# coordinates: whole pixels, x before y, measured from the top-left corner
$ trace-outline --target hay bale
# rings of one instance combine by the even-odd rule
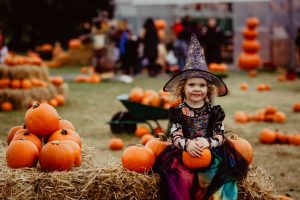
[[[67,172],[44,172],[39,168],[11,169],[6,165],[5,155],[7,146],[3,143],[0,147],[0,198],[19,200],[44,199],[58,200],[63,199],[98,199],[113,200],[111,199],[126,200],[128,199],[137,200],[143,199],[148,200],[159,200],[159,188],[158,186],[160,179],[157,174],[142,174],[126,170],[122,168],[121,164],[114,163],[104,168],[100,168],[93,165],[92,158],[92,149],[83,145],[83,158],[81,167],[75,167],[71,170]],[[238,182],[239,192],[239,199],[245,199],[249,200],[260,199],[278,199],[278,197],[273,191],[273,186],[269,175],[265,171],[258,167],[251,167],[248,176],[243,180]]]
[[[27,79],[36,78],[46,81],[50,80],[49,79],[49,74],[48,69],[46,66],[26,65],[10,66],[4,65],[0,65],[0,77],[4,78],[15,79]]]
[[[66,53],[68,59],[66,59],[65,64],[69,66],[76,66],[81,65],[79,66],[86,65],[90,65],[92,60],[93,52],[92,46],[83,46],[77,49],[68,49],[68,51]]]

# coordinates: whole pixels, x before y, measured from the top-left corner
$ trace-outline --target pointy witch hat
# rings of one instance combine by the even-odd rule
[[[226,84],[219,78],[213,74],[208,71],[208,69],[204,54],[204,52],[200,44],[195,35],[196,34],[192,34],[186,64],[183,70],[177,74],[168,81],[163,88],[164,91],[169,92],[175,91],[177,87],[179,82],[184,79],[192,78],[196,78],[197,77],[206,79],[209,82],[215,86],[216,86],[217,90],[218,96],[225,96],[228,92],[228,90]]]

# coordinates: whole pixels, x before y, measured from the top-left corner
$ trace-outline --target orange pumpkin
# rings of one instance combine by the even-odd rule
[[[298,102],[294,104],[293,107],[293,111],[296,112],[300,112],[300,102]]]
[[[239,112],[236,112],[234,118],[236,122],[241,123],[246,123],[250,120],[248,120],[248,116],[246,112],[241,111],[237,111]]]
[[[145,145],[150,139],[155,138],[152,134],[147,134],[143,135],[140,141],[140,144]]]
[[[247,140],[240,138],[236,135],[232,135],[229,139],[234,145],[235,148],[237,152],[239,152],[247,161],[249,165],[252,163],[253,159],[253,149],[251,145]]]
[[[81,40],[77,39],[73,39],[69,40],[69,41],[68,45],[70,49],[77,49],[81,47],[82,45]]]
[[[258,73],[257,70],[250,70],[248,74],[250,77],[256,77]]]
[[[252,40],[258,37],[256,36],[258,35],[256,31],[252,29],[246,28],[243,30],[243,35],[246,40]]]
[[[238,63],[239,63],[240,68],[248,70],[257,69],[260,65],[261,64],[261,60],[260,56],[256,53],[251,54],[247,53],[241,53],[239,57]]]
[[[278,130],[275,130],[276,138],[276,139],[279,143],[284,144],[288,142],[288,136],[286,132],[283,133]]]
[[[286,117],[285,113],[281,112],[276,112],[273,116],[273,121],[276,122],[280,123],[284,123],[286,119]]]
[[[139,125],[136,130],[135,132],[135,136],[140,137],[141,137],[147,134],[151,134],[151,131],[145,126]]]
[[[21,82],[21,87],[24,89],[29,89],[33,86],[32,85],[31,81],[27,79],[23,79]]]
[[[260,47],[260,43],[256,40],[244,40],[242,44],[242,49],[247,53],[254,53],[258,51],[259,51]]]
[[[74,131],[76,131],[76,129],[72,122],[71,122],[68,120],[64,119],[60,119],[59,122],[59,129],[70,129]]]
[[[59,105],[57,100],[54,98],[53,98],[49,100],[48,103],[50,105],[54,107],[57,107]]]
[[[73,149],[69,144],[61,142],[62,141],[51,141],[53,142],[49,142],[43,146],[42,150],[40,151],[39,162],[42,170],[47,171],[56,171],[54,170],[61,171],[67,171],[71,169],[74,164],[75,158],[74,150]]]
[[[13,107],[12,103],[11,103],[7,101],[6,101],[1,104],[1,108],[2,110],[8,112],[6,111],[10,111],[14,108]]]
[[[70,129],[60,129],[56,131],[49,137],[48,142],[55,141],[67,140],[71,140],[75,142],[81,147],[82,143],[80,136],[74,131]]]
[[[7,135],[6,141],[8,145],[9,145],[14,136],[17,131],[23,128],[23,125],[18,125],[20,126],[15,126],[10,129]]]
[[[24,129],[20,129],[15,135],[11,142],[21,139],[21,138],[32,142],[35,144],[39,151],[42,149],[42,142],[40,138],[39,138],[35,135],[29,132],[28,130]]]
[[[19,79],[15,79],[11,81],[10,86],[12,89],[19,89],[21,86],[21,81]]]
[[[9,145],[6,154],[6,160],[9,167],[14,168],[33,167],[35,167],[38,161],[39,153],[39,152],[36,146],[30,141],[22,139],[13,142]]]
[[[262,130],[259,134],[259,139],[261,143],[269,144],[273,144],[276,140],[276,133],[272,131],[269,129],[266,128]]]
[[[54,96],[54,98],[57,102],[59,106],[62,105],[64,105],[66,100],[65,99],[64,95],[58,94]]]
[[[246,24],[249,29],[253,29],[257,27],[258,25],[259,27],[260,21],[257,17],[252,16],[254,17],[250,17],[248,19],[247,17]]]
[[[243,91],[248,90],[248,84],[246,83],[241,83],[240,86],[241,90],[245,90]]]
[[[163,133],[160,133],[158,134],[159,138],[153,138],[148,141],[145,146],[151,149],[155,155],[157,157],[167,146],[172,144],[171,142],[167,141],[167,139]]]
[[[278,200],[295,200],[287,196],[282,195],[278,195]]]
[[[60,141],[65,144],[65,143],[69,145],[73,148],[74,152],[74,165],[76,166],[80,166],[81,164],[82,156],[81,151],[81,147],[75,142],[71,140],[62,140],[64,141]]]
[[[198,157],[194,157],[189,154],[188,152],[184,151],[183,150],[182,156],[182,160],[185,165],[186,166],[191,169],[204,168],[209,166],[211,161],[211,153],[209,149],[204,149],[203,152],[202,156]]]
[[[2,78],[1,80],[0,78],[0,89],[2,89],[8,87],[10,84],[10,79],[6,78]]]
[[[121,158],[123,167],[131,171],[134,171],[140,173],[148,172],[152,167],[154,164],[155,160],[155,156],[151,149],[148,149],[150,148],[139,145],[135,146],[131,146],[126,148],[123,153]]]
[[[124,145],[124,143],[122,139],[118,138],[114,138],[110,140],[109,147],[111,150],[119,150],[123,149]]]
[[[56,77],[50,77],[50,81],[55,85],[57,86],[61,85],[64,81],[63,77],[59,76],[54,76]]]
[[[44,103],[38,104],[40,103],[36,103],[29,109],[28,109],[25,115],[25,121],[26,127],[30,133],[36,134],[37,136],[42,137],[46,136],[53,133],[55,131],[59,129],[59,116],[56,110],[51,105]]]
[[[130,101],[138,103],[142,102],[144,96],[144,92],[142,88],[138,87],[136,87],[132,89],[129,95],[129,99]]]

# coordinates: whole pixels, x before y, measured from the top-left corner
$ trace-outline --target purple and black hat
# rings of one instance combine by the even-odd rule
[[[203,48],[201,47],[199,42],[196,37],[195,34],[192,34],[186,64],[183,70],[170,79],[164,86],[163,89],[164,91],[169,92],[175,91],[177,87],[179,82],[184,79],[192,78],[196,78],[197,77],[205,79],[212,84],[217,87],[218,96],[225,96],[228,92],[228,90],[226,84],[219,78],[215,75],[209,72],[208,69],[204,54]]]

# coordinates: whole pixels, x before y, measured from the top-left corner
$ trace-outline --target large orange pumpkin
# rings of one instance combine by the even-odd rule
[[[39,153],[39,152],[36,146],[30,141],[22,139],[13,142],[9,145],[6,154],[6,160],[9,167],[14,168],[33,167],[35,167],[38,161]]]
[[[155,155],[157,157],[167,146],[171,144],[171,142],[167,141],[167,139],[163,133],[159,133],[159,138],[153,138],[148,141],[145,146],[151,149]]]
[[[138,146],[133,146],[127,147],[124,151],[122,155],[122,163],[123,167],[131,171],[134,171],[140,173],[147,172],[151,169],[154,164],[155,160],[155,156],[151,149],[148,148],[141,145],[136,145]]]
[[[46,103],[36,103],[29,109],[28,109],[25,115],[25,121],[26,127],[28,131],[40,137],[43,137],[53,133],[55,131],[59,129],[59,116],[55,108],[54,108],[50,105]]]
[[[62,141],[53,141],[46,144],[45,144],[40,152],[39,161],[42,170],[49,171],[56,171],[54,170],[61,171],[67,171],[71,169],[74,164],[75,158],[74,150],[73,149],[69,144],[61,142]]]
[[[184,151],[183,150],[182,156],[182,160],[185,165],[186,166],[191,169],[204,168],[209,166],[212,158],[211,153],[209,149],[204,149],[203,152],[202,156],[198,157],[194,157],[189,154],[188,152]]]
[[[253,149],[251,145],[247,140],[240,138],[236,135],[232,135],[229,139],[234,145],[235,148],[237,152],[239,152],[247,161],[249,165],[252,163],[253,159]]]
[[[49,137],[48,142],[55,141],[67,140],[71,140],[75,142],[81,147],[82,143],[80,136],[74,131],[70,129],[60,129],[56,131]]]

